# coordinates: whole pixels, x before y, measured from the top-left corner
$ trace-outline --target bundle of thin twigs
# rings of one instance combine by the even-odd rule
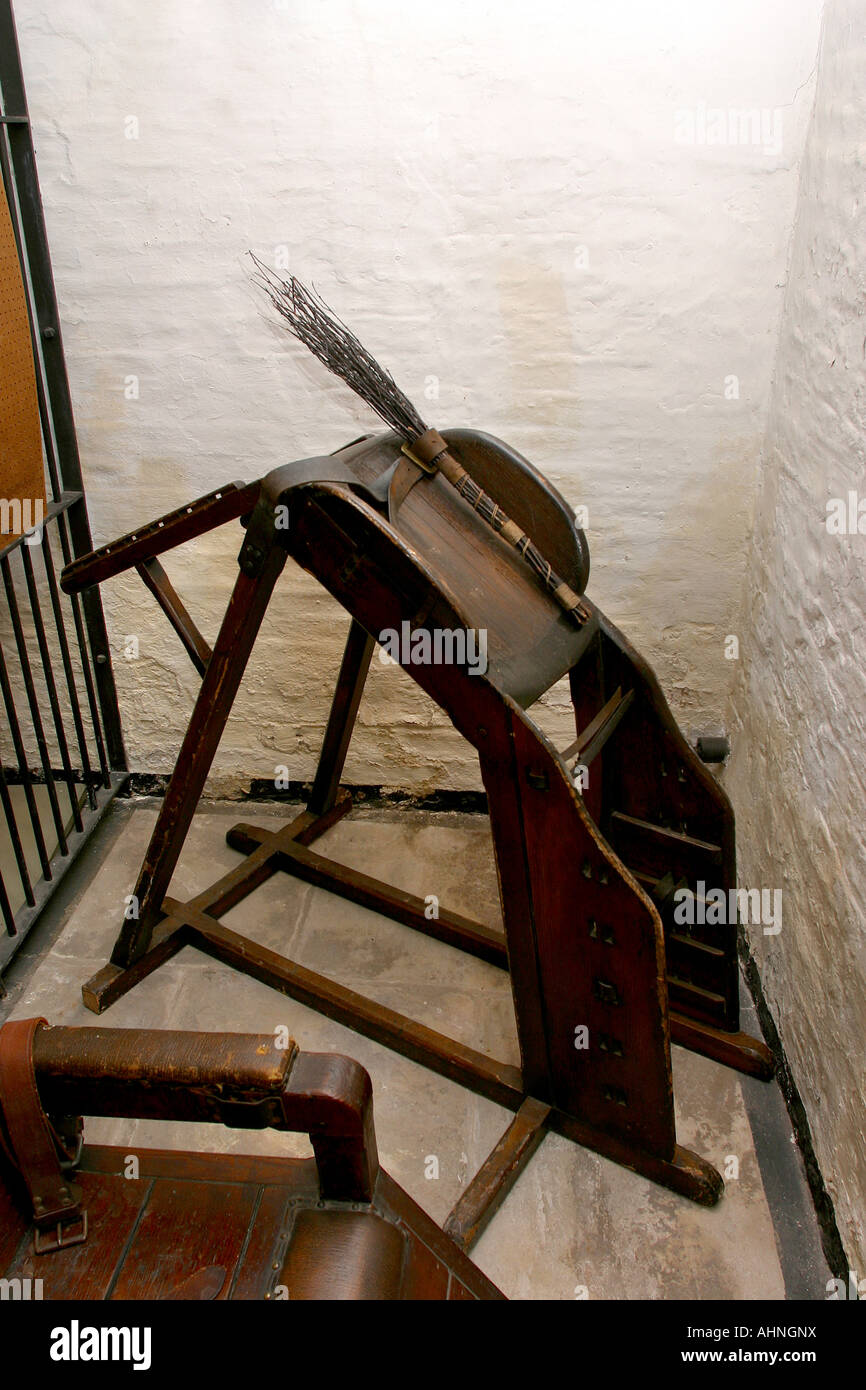
[[[250,252],[257,271],[255,282],[264,290],[291,333],[371,407],[404,441],[404,453],[425,471],[438,470],[493,529],[518,550],[557,601],[579,626],[590,616],[578,595],[557,575],[531,539],[475,481],[449,452],[447,443],[435,429],[428,428],[409,399],[401,391],[390,374],[375,359],[318,294],[293,276],[285,281]]]

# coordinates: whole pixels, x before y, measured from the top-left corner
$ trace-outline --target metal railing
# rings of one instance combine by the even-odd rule
[[[62,594],[58,581],[61,568],[92,548],[53,280],[11,3],[0,0],[0,168],[16,241],[28,306],[42,438],[47,500],[40,526],[0,548],[0,972],[5,968],[127,776],[119,713],[99,589],[72,596]]]

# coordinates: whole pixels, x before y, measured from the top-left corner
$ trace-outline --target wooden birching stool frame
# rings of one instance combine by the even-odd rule
[[[98,1014],[188,943],[517,1113],[515,1119],[450,1216],[446,1229],[467,1246],[480,1233],[549,1128],[699,1202],[712,1205],[724,1189],[716,1169],[675,1142],[670,1040],[753,1076],[770,1078],[773,1059],[763,1043],[739,1032],[737,926],[682,927],[673,916],[675,889],[704,883],[729,891],[736,886],[733,810],[721,789],[679,732],[651,669],[590,601],[581,627],[568,620],[503,543],[440,478],[405,481],[396,435],[366,437],[332,456],[279,468],[255,485],[234,484],[71,565],[62,582],[72,592],[137,565],[204,679],[136,887],[139,917],[124,922],[109,963],[83,987],[84,1002]],[[317,854],[310,846],[352,806],[341,774],[377,635],[405,623],[414,631],[488,629],[489,668],[481,675],[464,665],[409,664],[406,669],[477,751],[488,800],[504,922],[504,935],[444,908],[430,921],[423,900]],[[241,823],[228,832],[227,842],[247,856],[236,868],[187,903],[165,896],[265,611],[288,554],[315,575],[352,618],[316,776],[306,810],[276,833]],[[288,872],[510,971],[521,1057],[520,1068],[496,1061],[266,949],[223,926],[220,917],[277,871]],[[589,563],[585,542],[565,501],[525,459],[488,435],[458,429],[445,434],[453,454],[523,527],[542,537],[551,562],[579,594],[585,589]],[[246,523],[237,580],[212,654],[170,585],[155,555],[234,516]],[[578,738],[560,754],[525,711],[564,674],[569,676]],[[574,762],[590,770],[586,787],[575,785]],[[575,1045],[584,1026],[590,1046]]]

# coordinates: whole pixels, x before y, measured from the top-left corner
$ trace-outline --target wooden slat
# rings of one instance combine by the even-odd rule
[[[428,918],[425,913],[425,900],[314,852],[297,843],[284,843],[278,855],[277,866],[303,880],[393,919],[423,934],[451,945],[492,964],[507,968],[507,953],[504,935],[459,914],[440,907],[436,918]],[[273,833],[251,824],[237,824],[227,833],[227,842],[234,848],[248,854],[265,843]]]
[[[620,686],[595,717],[561,755],[567,767],[571,767],[579,762],[587,766],[593,761],[616,728],[633,701],[634,695],[630,690],[625,697]]]
[[[330,809],[336,798],[351,737],[363,693],[375,642],[357,622],[353,619],[346,643],[309,803],[309,810],[318,815]]]
[[[250,1184],[185,1181],[165,1178],[156,1180],[111,1295],[112,1299],[160,1299],[170,1295],[177,1286],[204,1267],[223,1265],[228,1275],[219,1296],[221,1300],[227,1297],[231,1279],[254,1213],[258,1189]]]
[[[90,553],[80,557],[65,567],[61,576],[61,588],[68,593],[74,593],[112,577],[142,562],[177,546],[252,510],[259,495],[260,482],[249,484],[232,482]]]
[[[443,1226],[444,1231],[465,1250],[469,1250],[492,1219],[543,1139],[551,1107],[528,1096],[506,1131],[451,1211]]]
[[[124,1250],[150,1194],[151,1182],[146,1179],[128,1179],[119,1174],[99,1175],[78,1171],[74,1182],[80,1186],[87,1215],[89,1235],[85,1242],[40,1256],[34,1255],[32,1238],[27,1241],[17,1261],[5,1272],[7,1277],[42,1278],[44,1282],[43,1295],[46,1300],[61,1299],[101,1300],[108,1296],[115,1276],[123,1260]]]
[[[519,1069],[493,1059],[299,965],[230,930],[206,915],[171,899],[165,899],[174,917],[184,917],[199,946],[211,955],[294,998],[354,1030],[515,1111],[523,1100],[522,1079]]]
[[[146,586],[154,596],[180,639],[199,675],[203,676],[211,656],[211,650],[170,581],[158,559],[152,557],[136,565],[136,569]]]
[[[609,821],[609,838],[626,864],[660,879],[669,871],[677,879],[684,877],[692,881],[722,867],[722,846],[614,810]]]
[[[332,809],[318,817],[307,811],[300,813],[274,837],[273,846],[265,843],[192,900],[190,907],[218,916],[235,906],[280,869],[274,857],[285,839],[297,839],[299,843],[309,844],[351,809],[351,798],[348,792],[341,792]],[[154,927],[149,949],[127,968],[110,963],[98,971],[81,989],[84,1005],[98,1015],[188,943],[189,937],[183,919],[173,920],[169,915]]]
[[[762,1041],[742,1032],[729,1032],[695,1019],[690,1019],[672,1011],[670,1018],[671,1041],[743,1073],[764,1080],[770,1080],[774,1074],[775,1064],[771,1051]]]

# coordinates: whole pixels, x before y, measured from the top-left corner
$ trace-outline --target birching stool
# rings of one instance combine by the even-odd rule
[[[701,1203],[717,1202],[724,1186],[714,1166],[676,1144],[670,1041],[754,1076],[770,1078],[773,1062],[766,1046],[739,1031],[737,924],[680,926],[675,917],[678,890],[736,886],[734,816],[726,796],[678,729],[650,667],[588,598],[569,617],[509,546],[435,470],[426,472],[394,433],[361,438],[333,455],[286,465],[255,484],[232,484],[66,567],[62,587],[74,593],[135,565],[179,634],[203,682],[135,889],[140,915],[121,926],[110,962],[84,986],[84,1003],[99,1013],[188,943],[516,1112],[513,1122],[452,1213],[445,1228],[466,1245],[476,1238],[549,1128]],[[486,630],[487,672],[463,660],[405,666],[477,751],[489,808],[505,930],[495,931],[443,907],[431,921],[423,900],[317,854],[312,844],[352,806],[340,780],[374,645],[386,630],[429,633]],[[287,555],[313,574],[347,611],[352,621],[307,809],[278,831],[240,823],[228,831],[227,842],[246,857],[233,870],[187,903],[165,896],[262,619]],[[509,971],[521,1054],[519,1069],[484,1055],[264,948],[222,925],[220,917],[277,871],[293,874]],[[584,595],[590,565],[586,542],[567,503],[526,459],[488,434],[458,428],[444,433],[450,453],[523,530],[542,541],[546,558],[574,595]],[[233,517],[245,523],[237,580],[212,653],[170,584],[157,555]],[[575,713],[575,740],[559,752],[541,732],[528,711],[543,693],[567,674]]]
[[[0,1031],[0,1270],[6,1280],[39,1280],[46,1299],[129,1299],[452,1300],[503,1299],[499,1290],[378,1165],[370,1077],[359,1064],[343,1056],[300,1052],[292,1040],[280,1048],[274,1036],[48,1026],[43,1018],[6,1023]],[[271,1129],[309,1134],[315,1158],[281,1158],[83,1145],[83,1115],[217,1123],[239,1129]]]

